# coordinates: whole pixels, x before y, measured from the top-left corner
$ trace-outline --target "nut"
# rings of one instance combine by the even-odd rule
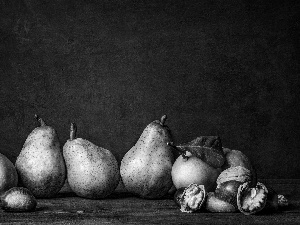
[[[27,188],[19,187],[13,187],[4,193],[4,194],[1,198],[2,206],[1,206],[4,211],[15,212],[26,212],[35,210],[36,206],[37,206],[37,202],[35,198],[32,194]]]
[[[236,212],[237,210],[237,208],[233,205],[230,203],[216,197],[215,193],[213,192],[209,192],[207,195],[206,205],[205,206],[207,211],[212,212],[216,212],[220,213],[220,212],[224,213],[228,212]]]
[[[183,212],[190,213],[194,212],[200,209],[205,199],[206,195],[206,194],[204,186],[205,185],[191,184],[187,187],[183,189],[185,190],[180,189],[179,188],[174,197],[175,202],[180,206],[180,210]]]
[[[219,199],[229,203],[235,207],[237,210],[237,195],[239,186],[243,183],[240,182],[235,180],[229,180],[231,181],[227,181],[220,184],[218,188],[216,188],[215,193],[215,197]]]
[[[182,196],[185,189],[185,187],[180,187],[182,188],[177,189],[174,195],[174,202],[175,202],[177,206],[181,207],[180,201],[181,201]]]
[[[239,211],[246,215],[256,214],[257,213],[264,209],[267,203],[267,200],[268,190],[265,185],[259,182],[257,184],[255,187],[250,187],[250,182],[246,182],[243,184],[239,186],[237,197],[237,204]]]
[[[285,207],[289,205],[287,198],[283,195],[279,194],[278,197],[278,206],[281,207]]]
[[[241,166],[237,166],[235,167],[230,167],[227,169],[221,172],[221,173],[218,177],[216,183],[217,181],[217,187],[221,186],[219,185],[227,181],[234,180],[242,183],[252,181],[252,176],[251,171]]]

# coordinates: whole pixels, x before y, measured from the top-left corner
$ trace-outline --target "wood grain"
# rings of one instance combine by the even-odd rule
[[[11,213],[0,211],[0,223],[3,224],[300,224],[300,180],[262,180],[260,181],[270,186],[279,194],[283,194],[288,198],[290,205],[286,208],[275,213],[258,215],[246,216],[241,213],[212,213],[201,211],[201,212],[189,214],[180,212],[179,208],[175,204],[171,195],[164,199],[152,200],[141,199],[130,194],[120,187],[110,196],[107,199],[97,200],[86,199],[78,197],[67,189],[63,189],[55,198],[47,199],[38,199],[38,205],[35,212],[25,213]]]

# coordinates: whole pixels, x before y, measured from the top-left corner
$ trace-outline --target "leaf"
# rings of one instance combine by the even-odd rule
[[[220,167],[224,164],[225,160],[225,156],[222,149],[222,145],[220,137],[216,136],[200,136],[190,142],[174,146],[183,156],[184,157],[186,157],[186,152],[190,152],[193,155],[199,158],[215,168],[219,168]],[[168,144],[171,145],[172,147],[172,144]]]

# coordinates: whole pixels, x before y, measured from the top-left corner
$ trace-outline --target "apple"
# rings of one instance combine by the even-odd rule
[[[221,168],[215,168],[211,166],[199,158],[195,157],[188,152],[185,156],[180,155],[173,164],[171,173],[174,186],[178,189],[182,187],[186,187],[193,183],[200,185],[204,185],[206,192],[213,191],[216,187],[216,181],[218,177],[221,172]]]

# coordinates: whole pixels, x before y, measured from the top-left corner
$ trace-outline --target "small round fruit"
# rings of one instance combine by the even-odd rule
[[[0,196],[5,193],[4,192],[13,187],[16,187],[18,183],[18,175],[14,165],[13,164],[6,156],[0,153],[0,195]]]
[[[37,204],[37,202],[35,198],[32,194],[27,188],[19,187],[13,187],[4,193],[4,194],[1,198],[2,205],[1,206],[4,211],[17,212],[23,212],[32,211],[36,208]]]
[[[192,183],[200,185],[204,185],[206,191],[213,191],[216,185],[216,181],[221,171],[221,169],[214,168],[195,156],[190,156],[186,158],[180,155],[173,164],[171,173],[173,182],[176,188],[178,189],[182,187],[186,187]]]

